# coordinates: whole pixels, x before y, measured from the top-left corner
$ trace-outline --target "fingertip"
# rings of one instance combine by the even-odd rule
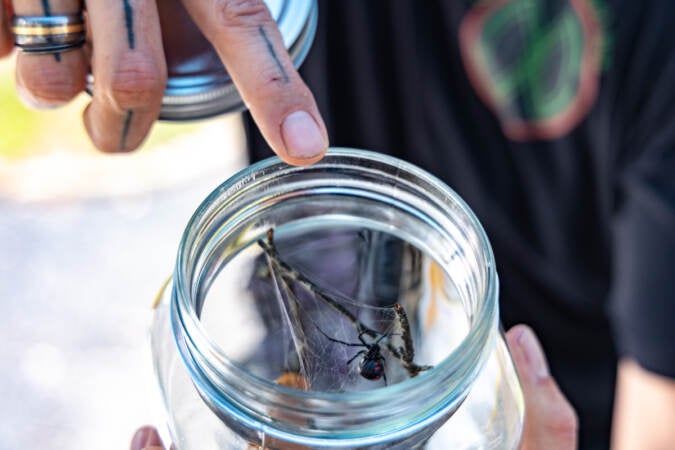
[[[106,146],[100,135],[97,131],[93,111],[94,106],[92,100],[85,108],[82,114],[82,118],[85,129],[92,143],[96,149],[104,153],[117,153],[118,149]]]
[[[516,359],[516,364],[520,370],[521,363],[524,359],[523,350],[520,345],[520,340],[523,334],[526,333],[529,328],[527,325],[521,324],[517,324],[511,328],[505,333],[505,337],[509,348],[514,359]]]
[[[506,337],[520,375],[527,379],[535,381],[550,378],[550,373],[547,361],[541,345],[533,330],[527,325],[520,324],[515,326],[506,333]]]
[[[287,157],[287,162],[296,165],[304,165],[311,164],[321,159],[325,154],[328,148],[328,141],[325,127],[306,111],[298,110],[287,115],[283,121],[281,127],[281,134]]]
[[[84,127],[93,145],[101,152],[112,154],[121,154],[130,153],[138,149],[146,140],[151,130],[156,117],[148,114],[142,115],[139,120],[137,115],[130,111],[125,114],[120,114],[113,112],[94,98],[86,107],[82,115]],[[130,126],[135,127],[134,133],[130,133]]]
[[[511,328],[506,332],[506,336],[509,346],[516,346],[518,341],[523,333],[527,332],[527,330],[531,330],[530,327],[524,324],[517,324]]]
[[[295,166],[308,166],[313,164],[321,160],[325,156],[325,152],[313,158],[309,159],[293,158],[286,155],[278,155],[282,160],[290,165]]]
[[[156,429],[151,426],[147,425],[138,429],[135,433],[131,441],[130,450],[142,450],[159,449],[163,450],[164,448],[163,444]]]

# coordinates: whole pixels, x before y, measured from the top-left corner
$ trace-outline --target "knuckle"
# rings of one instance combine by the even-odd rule
[[[263,1],[259,0],[215,0],[215,16],[223,27],[230,28],[256,28],[272,21],[269,11]]]
[[[550,409],[547,415],[547,428],[549,432],[563,438],[575,438],[578,428],[578,418],[576,412],[567,399],[563,395],[554,379],[549,376],[540,381],[540,386],[545,396]]]
[[[296,102],[307,97],[307,89],[296,74],[295,70],[283,72],[282,73],[276,65],[272,67],[261,68],[254,80],[253,86],[255,86],[254,91],[255,96],[262,99],[268,99],[272,98],[278,101],[284,102],[288,100],[293,100]]]
[[[123,60],[112,72],[108,89],[108,95],[113,105],[120,109],[127,109],[146,106],[160,101],[166,84],[166,70],[161,68],[150,58],[141,58]]]
[[[25,87],[36,100],[47,103],[61,103],[69,101],[81,90],[79,85],[74,78],[70,76],[59,67],[44,66],[37,70],[26,71],[22,75]]]
[[[578,428],[578,418],[576,413],[569,403],[565,403],[565,406],[561,408],[560,415],[559,424],[559,428],[565,431],[573,432],[575,435]]]
[[[255,83],[257,94],[263,97],[276,97],[285,92],[285,90],[289,88],[287,80],[281,72],[275,67],[271,69],[264,69],[259,72]]]
[[[567,441],[571,441],[575,439],[578,431],[578,420],[575,412],[571,408],[567,408],[565,411],[561,410],[552,418],[547,427],[551,434]]]

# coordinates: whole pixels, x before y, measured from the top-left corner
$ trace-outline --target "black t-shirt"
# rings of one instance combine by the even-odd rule
[[[505,327],[522,322],[531,325],[540,337],[557,380],[577,410],[580,420],[580,449],[608,448],[617,356],[628,355],[649,370],[675,378],[675,3],[670,0],[498,0],[468,1],[341,0],[320,2],[319,24],[315,42],[301,72],[314,93],[328,128],[331,144],[373,150],[403,158],[439,176],[465,199],[483,223],[495,251],[501,283],[501,314]],[[253,160],[272,155],[248,117],[249,143]]]

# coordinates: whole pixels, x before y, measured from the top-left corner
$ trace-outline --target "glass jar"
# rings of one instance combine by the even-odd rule
[[[309,167],[292,167],[274,158],[255,164],[226,181],[201,204],[187,226],[179,248],[173,279],[157,299],[151,337],[155,368],[166,407],[172,438],[177,450],[366,448],[371,449],[515,449],[519,444],[525,410],[521,389],[498,319],[498,282],[493,254],[485,232],[467,205],[445,184],[411,164],[373,152],[332,148],[324,159]]]

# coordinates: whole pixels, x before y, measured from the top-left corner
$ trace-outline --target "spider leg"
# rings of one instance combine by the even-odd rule
[[[385,387],[388,385],[386,374],[386,368],[385,359],[384,357],[380,357],[380,363],[382,364],[383,368],[382,373],[382,377],[384,381]]]
[[[409,364],[404,364],[404,367],[408,372],[411,378],[414,377],[420,373],[420,372],[428,370],[432,368],[434,366],[429,365],[425,365],[421,366],[416,364],[417,363],[413,363]]]
[[[315,325],[318,331],[322,334],[328,339],[333,342],[348,346],[364,347],[368,347],[368,345],[364,343],[350,343],[346,342],[333,338],[329,336],[322,330],[317,326]]]
[[[358,338],[364,347],[369,347],[374,344],[370,344],[365,341],[363,337],[365,333],[370,335],[373,336],[369,333],[368,332],[368,330],[363,330],[359,333]],[[379,342],[381,339],[380,337],[376,342],[375,344],[379,343]]]
[[[398,303],[394,305],[394,312],[395,312],[402,330],[401,336],[405,347],[400,347],[396,349],[389,345],[387,347],[396,357],[402,361],[402,365],[406,370],[411,378],[416,376],[421,372],[432,368],[433,367],[428,365],[420,366],[414,362],[414,347],[411,334],[410,327],[407,315],[403,306]]]
[[[369,347],[376,345],[379,345],[381,341],[392,336],[400,335],[397,333],[387,333],[383,334],[378,332],[375,332],[380,335],[373,343],[368,343],[363,339],[363,335],[366,334],[373,336],[366,330],[364,330],[359,333],[358,337],[364,346]],[[391,351],[394,347],[389,344],[387,346]]]
[[[392,336],[392,334],[382,334],[375,342],[373,345],[378,345],[383,339],[388,338]]]
[[[405,347],[398,349],[401,355],[401,359],[408,364],[412,364],[414,359],[414,350],[408,318],[404,308],[398,303],[394,305],[394,311],[397,317],[402,330],[402,334],[401,336]]]

